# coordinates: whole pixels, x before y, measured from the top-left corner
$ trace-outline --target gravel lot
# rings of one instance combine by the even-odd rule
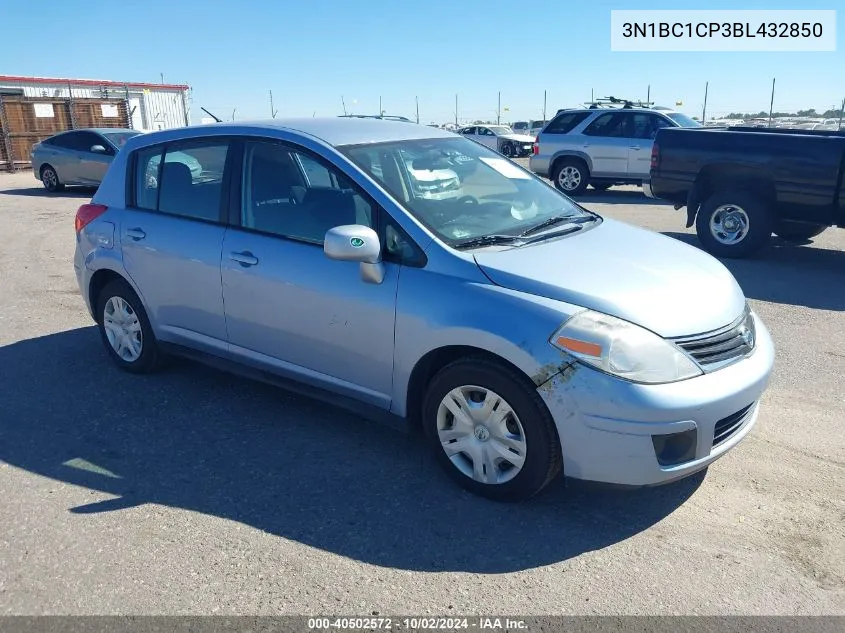
[[[845,614],[845,388],[845,230],[828,230],[808,246],[794,247],[777,241],[758,259],[727,263],[773,334],[778,349],[775,379],[764,400],[758,426],[747,440],[703,475],[663,488],[623,493],[572,491],[556,484],[527,505],[499,505],[465,494],[449,482],[416,439],[304,398],[181,360],[159,376],[137,377],[121,374],[109,363],[79,296],[72,266],[74,212],[91,191],[48,195],[28,172],[0,177],[0,406],[0,613],[17,614],[515,614]],[[595,211],[696,243],[680,212],[645,199],[634,187],[584,195],[582,202]]]

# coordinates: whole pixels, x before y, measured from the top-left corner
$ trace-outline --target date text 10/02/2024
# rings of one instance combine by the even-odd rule
[[[456,631],[461,630],[527,630],[527,623],[517,618],[501,617],[477,617],[473,618],[457,617],[408,617],[394,618],[373,616],[375,617],[321,617],[309,618],[307,624],[309,630],[390,630],[395,629]]]

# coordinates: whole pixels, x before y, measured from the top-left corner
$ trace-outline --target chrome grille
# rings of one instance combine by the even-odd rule
[[[755,336],[754,321],[750,311],[746,310],[740,318],[732,324],[719,330],[695,336],[672,339],[672,341],[682,349],[691,357],[706,371],[712,371],[726,366],[746,356],[752,352],[755,344]]]
[[[715,426],[712,446],[715,447],[728,439],[737,431],[741,428],[744,423],[753,412],[756,404],[755,402],[739,411],[718,421]]]

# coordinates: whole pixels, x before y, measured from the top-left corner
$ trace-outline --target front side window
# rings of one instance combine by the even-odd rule
[[[454,246],[488,235],[517,236],[554,218],[574,219],[595,217],[581,209],[569,199],[533,175],[492,150],[470,140],[461,138],[422,139],[343,147],[339,148],[383,187],[410,213],[447,243]],[[372,165],[380,166],[377,173]]]
[[[321,159],[279,143],[258,141],[246,143],[244,156],[241,219],[241,225],[246,228],[301,241],[322,245],[326,232],[335,226],[357,224],[376,228],[374,207],[343,173]]]
[[[228,142],[208,141],[169,144],[165,147],[157,147],[139,150],[136,154],[135,165],[135,207],[197,219],[212,221],[219,221],[223,186],[223,175],[229,146]]]
[[[465,135],[475,135],[476,133],[476,128],[474,127],[470,127],[462,130],[461,133]]]

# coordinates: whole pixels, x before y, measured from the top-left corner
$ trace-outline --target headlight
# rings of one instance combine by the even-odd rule
[[[694,362],[673,344],[643,328],[623,320],[597,312],[587,310],[572,317],[551,337],[550,342],[556,347],[572,355],[582,362],[610,374],[635,382],[652,384],[673,382],[701,375],[701,371]]]

